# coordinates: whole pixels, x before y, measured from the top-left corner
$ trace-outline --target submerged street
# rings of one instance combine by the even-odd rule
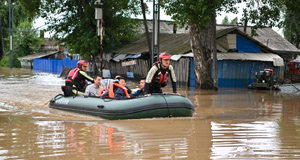
[[[179,93],[190,99],[196,107],[194,116],[190,118],[163,118],[128,120],[107,120],[96,117],[48,108],[49,100],[57,94],[62,93],[60,86],[64,84],[64,80],[60,78],[56,74],[42,73],[34,73],[30,70],[14,68],[12,71],[7,68],[0,67],[0,159],[36,159],[47,158],[68,159],[72,158],[77,159],[178,159],[263,159],[276,159],[300,158],[300,92],[284,92],[268,90],[255,90],[224,88],[220,88],[218,92],[203,90],[195,90],[195,88],[183,87],[178,88]],[[137,88],[138,83],[127,80],[129,88]],[[172,93],[171,84],[163,91]]]

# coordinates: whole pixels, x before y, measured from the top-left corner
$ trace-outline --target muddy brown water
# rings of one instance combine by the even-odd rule
[[[96,117],[57,110],[48,108],[48,103],[51,98],[61,92],[60,87],[64,82],[58,75],[46,73],[34,73],[30,70],[20,69],[11,69],[0,67],[0,159],[300,159],[300,93],[296,92],[287,93],[276,91],[237,89],[221,89],[217,92],[212,91],[198,90],[191,88],[178,88],[179,92],[191,100],[197,106],[193,118],[164,118],[129,120],[106,120]],[[127,83],[131,88],[135,88],[137,83]],[[170,92],[170,87],[164,90]]]

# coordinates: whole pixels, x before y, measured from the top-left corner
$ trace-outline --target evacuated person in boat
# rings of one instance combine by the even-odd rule
[[[177,93],[175,72],[173,68],[170,64],[171,55],[169,53],[165,52],[164,52],[159,55],[159,61],[154,63],[152,67],[148,73],[145,83],[145,93],[144,91],[145,96],[149,96],[153,93],[162,93],[162,88],[166,86],[167,84],[168,77],[172,78],[171,79],[173,91],[175,94],[179,95],[179,93]]]
[[[127,89],[128,94],[133,94],[132,90],[127,86],[125,86]],[[120,80],[121,76],[119,75],[118,74],[115,78],[115,79]]]
[[[130,94],[130,96],[131,98],[140,96],[144,96],[144,90],[146,77],[141,77],[140,84],[140,89],[135,92],[132,94]]]
[[[65,86],[62,86],[62,90],[63,90],[65,96],[78,95],[84,95],[85,89],[87,85],[86,84],[86,80],[92,82],[93,84],[93,78],[92,78],[86,74],[87,62],[86,62],[83,60],[79,60],[77,63],[77,67],[71,70],[68,75],[65,81]]]
[[[98,96],[103,98],[106,97],[114,98],[114,92],[115,92],[117,88],[116,87],[115,88],[113,83],[117,83],[118,85],[119,81],[120,77],[121,77],[120,75],[116,75],[114,79],[105,79],[101,80],[101,84],[99,94],[98,92]],[[114,90],[110,92],[111,94],[111,96],[109,96],[109,89],[112,87]],[[128,90],[129,94],[133,92],[126,86],[127,90]]]
[[[101,78],[98,74],[98,76],[94,76],[94,84],[91,84],[87,86],[85,92],[85,96],[98,96],[98,95],[100,88],[101,82],[102,76]]]
[[[112,94],[111,96],[112,93],[110,92],[113,92],[115,86],[117,88],[114,92],[114,98],[122,99],[125,98],[130,98],[129,94],[128,93],[128,88],[127,90],[126,85],[125,78],[121,77],[119,79],[119,83],[113,83],[113,87],[110,87],[109,97],[110,96],[111,98]]]

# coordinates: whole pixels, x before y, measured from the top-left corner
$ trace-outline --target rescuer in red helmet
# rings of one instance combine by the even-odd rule
[[[65,81],[65,86],[62,86],[62,89],[65,95],[65,96],[76,95],[84,95],[85,89],[87,85],[86,84],[85,80],[87,80],[93,83],[93,78],[92,78],[85,73],[87,72],[85,72],[88,65],[84,60],[79,60],[77,63],[77,67],[71,70],[68,75]]]
[[[173,92],[174,93],[180,95],[177,93],[176,84],[176,80],[175,73],[173,68],[170,64],[171,55],[169,53],[165,52],[164,52],[159,55],[159,61],[154,63],[152,67],[148,73],[145,83],[145,87],[144,92],[145,96],[148,96],[153,93],[162,93],[162,87],[164,87],[166,86],[168,77],[170,77],[172,82]]]

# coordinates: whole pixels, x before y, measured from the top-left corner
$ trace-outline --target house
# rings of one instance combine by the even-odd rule
[[[247,27],[246,34],[243,30],[243,27],[224,25],[217,25],[217,45],[218,73],[219,87],[246,87],[255,80],[255,73],[266,68],[273,68],[275,71],[275,75],[281,79],[283,79],[284,67],[284,61],[287,61],[295,55],[300,54],[300,50],[298,49],[282,37],[271,28],[263,28],[256,31],[258,36],[250,37],[251,27]],[[172,29],[165,29],[163,33],[160,34],[160,52],[168,52],[172,54],[172,62],[179,83],[188,84],[191,86],[195,86],[194,70],[193,55],[190,48],[189,35],[187,31],[181,31],[180,34],[174,34]],[[148,49],[145,33],[140,40],[114,51],[115,55],[111,54],[106,59],[106,64],[104,67],[111,70],[112,75],[117,74],[126,75],[127,72],[133,72],[138,77],[147,74],[147,66],[151,66],[149,59],[147,61]],[[129,65],[125,65],[127,61]]]
[[[62,45],[57,45],[58,41],[51,39],[45,38],[42,44],[41,45],[39,53],[34,54],[25,56],[23,57],[18,58],[18,60],[20,60],[22,68],[33,69],[33,61],[34,59],[43,58],[61,58],[64,49]]]

